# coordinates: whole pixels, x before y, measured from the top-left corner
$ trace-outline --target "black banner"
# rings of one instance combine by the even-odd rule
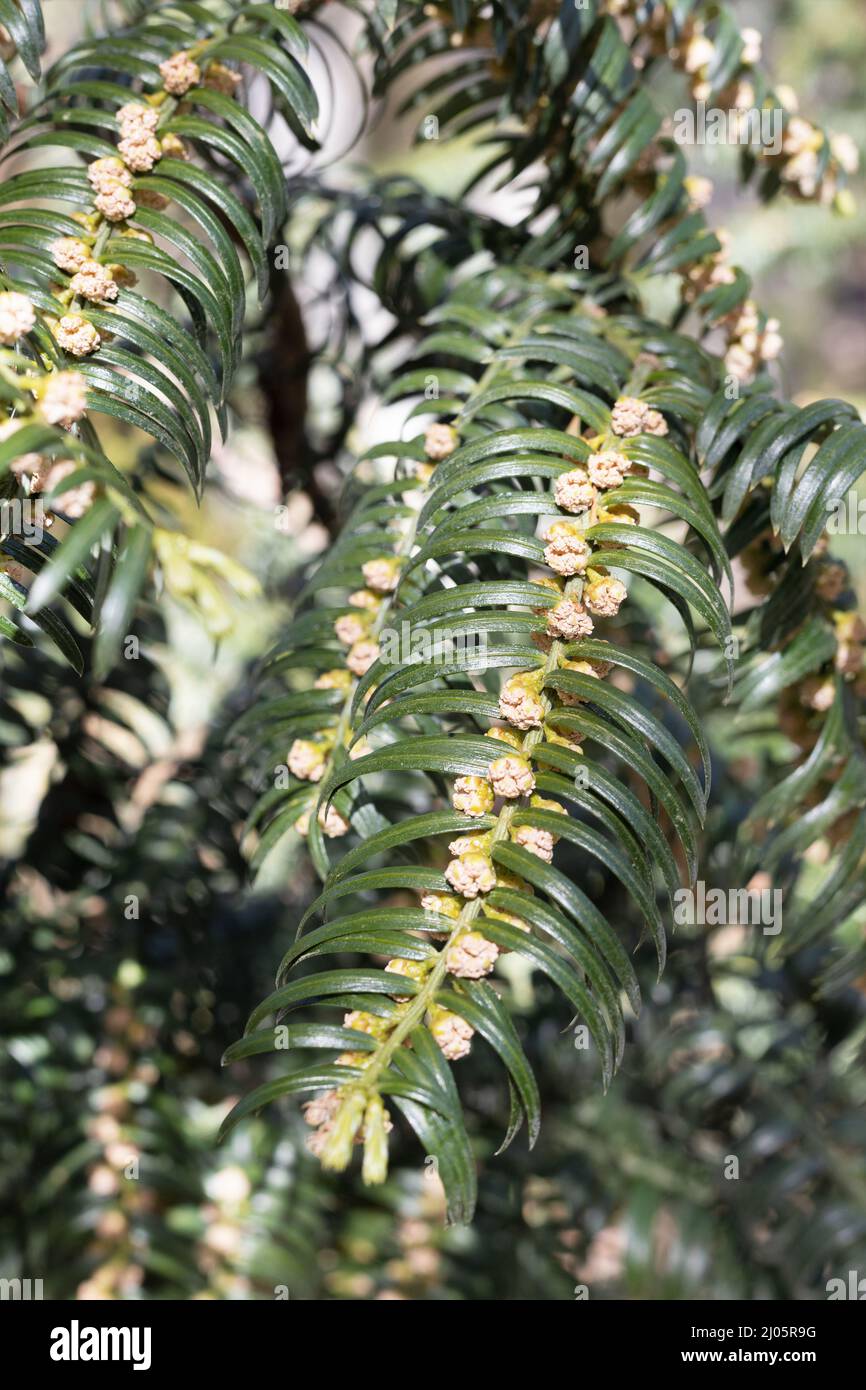
[[[309,1355],[315,1345],[325,1352],[311,1324],[306,1304],[277,1299],[270,1301],[227,1302],[68,1303],[20,1300],[0,1302],[0,1323],[7,1351],[52,1381],[120,1372],[143,1375],[166,1372],[292,1374],[294,1354]],[[669,1303],[578,1300],[550,1325],[569,1339],[561,1348],[580,1348],[579,1368],[584,1354],[605,1361],[610,1372],[665,1372],[677,1368],[698,1372],[715,1367],[759,1367],[772,1372],[793,1365],[826,1371],[839,1360],[853,1358],[862,1340],[863,1319],[857,1310],[836,1305],[861,1300],[859,1287],[853,1297],[806,1303]],[[536,1340],[535,1318],[549,1318],[537,1305],[514,1317],[527,1319],[523,1326],[492,1321],[484,1338],[484,1359],[508,1355],[512,1329]],[[387,1329],[389,1354],[398,1366],[399,1348],[391,1341],[403,1331],[417,1344],[418,1330],[409,1313],[373,1326]],[[436,1312],[441,1330],[463,1326],[459,1304]],[[348,1308],[340,1317],[355,1318]]]

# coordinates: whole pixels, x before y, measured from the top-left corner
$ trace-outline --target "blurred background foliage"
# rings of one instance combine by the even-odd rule
[[[24,665],[13,647],[0,648],[0,1276],[43,1278],[47,1298],[488,1299],[824,1297],[827,1278],[866,1268],[866,1084],[862,1064],[866,962],[840,970],[835,946],[805,946],[780,965],[770,938],[740,927],[680,927],[663,982],[655,985],[639,955],[647,1004],[632,1033],[621,1076],[605,1098],[551,988],[511,957],[505,966],[524,1045],[541,1084],[545,1126],[531,1157],[520,1140],[494,1161],[505,1097],[493,1061],[478,1047],[460,1069],[481,1174],[479,1210],[472,1228],[447,1228],[436,1174],[419,1169],[412,1141],[396,1144],[389,1183],[377,1192],[329,1179],[305,1153],[300,1117],[275,1107],[216,1148],[217,1127],[253,1074],[219,1067],[251,1001],[269,991],[269,974],[315,884],[294,836],[248,892],[240,843],[244,818],[262,784],[228,729],[250,699],[252,660],[287,616],[302,566],[328,545],[340,485],[339,445],[391,433],[386,411],[353,418],[351,382],[335,389],[333,360],[308,369],[286,273],[275,270],[272,301],[249,339],[247,360],[234,391],[232,436],[214,457],[213,486],[200,509],[157,473],[153,482],[191,534],[249,566],[271,599],[236,606],[230,631],[216,645],[191,614],[165,595],[144,620],[138,651],[101,687],[42,656]],[[828,394],[866,405],[866,198],[852,220],[780,200],[767,209],[735,190],[734,156],[704,151],[717,216],[732,232],[734,258],[753,274],[763,306],[783,321],[785,387],[800,403]],[[862,0],[738,0],[739,20],[763,29],[769,67],[799,92],[803,107],[866,145],[860,76],[866,56]],[[779,755],[778,738],[719,731],[716,806],[708,832],[708,880],[725,887],[735,833]],[[411,173],[435,194],[455,191],[454,147],[405,149],[405,125],[386,110],[363,151],[380,174]],[[48,0],[49,60],[79,35],[90,13],[75,0]],[[304,306],[312,343],[334,334],[327,296],[313,287]],[[866,599],[862,537],[837,543]],[[118,428],[108,450],[121,467],[140,444]],[[618,911],[613,886],[598,880],[608,916]],[[308,386],[307,443],[298,440]]]

